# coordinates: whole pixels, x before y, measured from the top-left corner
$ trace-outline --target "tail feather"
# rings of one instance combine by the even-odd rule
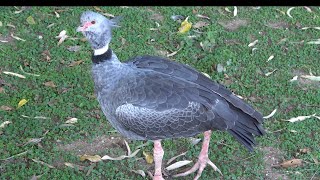
[[[251,152],[253,151],[253,146],[256,145],[253,135],[260,136],[264,135],[265,134],[265,130],[263,128],[261,124],[258,120],[243,112],[239,109],[235,108],[232,110],[234,110],[238,117],[233,128],[228,130],[228,132],[232,135],[242,144]]]

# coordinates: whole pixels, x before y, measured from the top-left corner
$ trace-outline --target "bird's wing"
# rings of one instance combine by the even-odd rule
[[[126,82],[126,92],[120,93],[127,98],[125,102],[117,107],[115,112],[116,118],[128,131],[131,131],[147,139],[161,139],[175,137],[184,137],[193,136],[201,132],[214,129],[226,130],[232,128],[235,124],[233,115],[228,103],[224,99],[218,95],[213,93],[208,89],[198,85],[190,81],[184,80],[183,78],[175,77],[151,70],[142,70],[130,75],[130,82]]]
[[[214,93],[218,94],[230,103],[235,107],[247,114],[253,118],[259,123],[263,123],[263,118],[262,114],[257,111],[248,104],[236,96],[230,91],[223,86],[213,81],[207,77],[197,71],[193,68],[189,66],[172,61],[164,58],[153,56],[138,56],[126,62],[133,65],[138,68],[144,69],[148,69],[167,74],[174,77],[178,77],[210,89]]]

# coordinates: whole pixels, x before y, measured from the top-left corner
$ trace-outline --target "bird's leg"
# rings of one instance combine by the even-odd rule
[[[164,153],[163,149],[161,145],[161,140],[155,140],[154,143],[154,155],[155,169],[155,173],[153,179],[154,180],[164,180],[162,176],[162,167],[161,169],[162,164],[162,160]]]
[[[185,176],[194,172],[197,170],[199,171],[194,179],[197,180],[201,176],[202,172],[208,163],[215,171],[217,171],[222,175],[221,171],[214,165],[208,157],[208,151],[211,134],[211,130],[208,131],[204,132],[204,139],[201,151],[199,155],[197,163],[190,169],[187,171],[186,172],[175,175],[174,176],[174,177]]]

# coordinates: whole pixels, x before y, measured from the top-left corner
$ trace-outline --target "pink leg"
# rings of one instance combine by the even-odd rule
[[[164,152],[161,145],[161,140],[155,140],[154,143],[154,155],[155,169],[155,173],[153,179],[154,180],[164,180],[162,176],[162,167],[161,169],[163,154],[164,156]]]
[[[222,175],[221,171],[212,163],[208,157],[208,151],[211,134],[211,130],[204,132],[204,139],[201,151],[199,155],[197,163],[189,170],[183,173],[182,173],[175,175],[174,176],[174,177],[185,176],[194,172],[197,170],[199,171],[194,179],[197,180],[201,176],[202,172],[208,163],[215,171],[217,171]]]

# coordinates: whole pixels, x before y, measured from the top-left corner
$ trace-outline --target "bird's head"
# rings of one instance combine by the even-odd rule
[[[80,20],[81,24],[77,29],[78,32],[82,32],[83,34],[89,42],[94,50],[100,49],[106,46],[110,43],[112,36],[112,28],[117,26],[118,28],[117,23],[114,19],[110,20],[101,14],[90,11],[87,11],[81,14]]]

